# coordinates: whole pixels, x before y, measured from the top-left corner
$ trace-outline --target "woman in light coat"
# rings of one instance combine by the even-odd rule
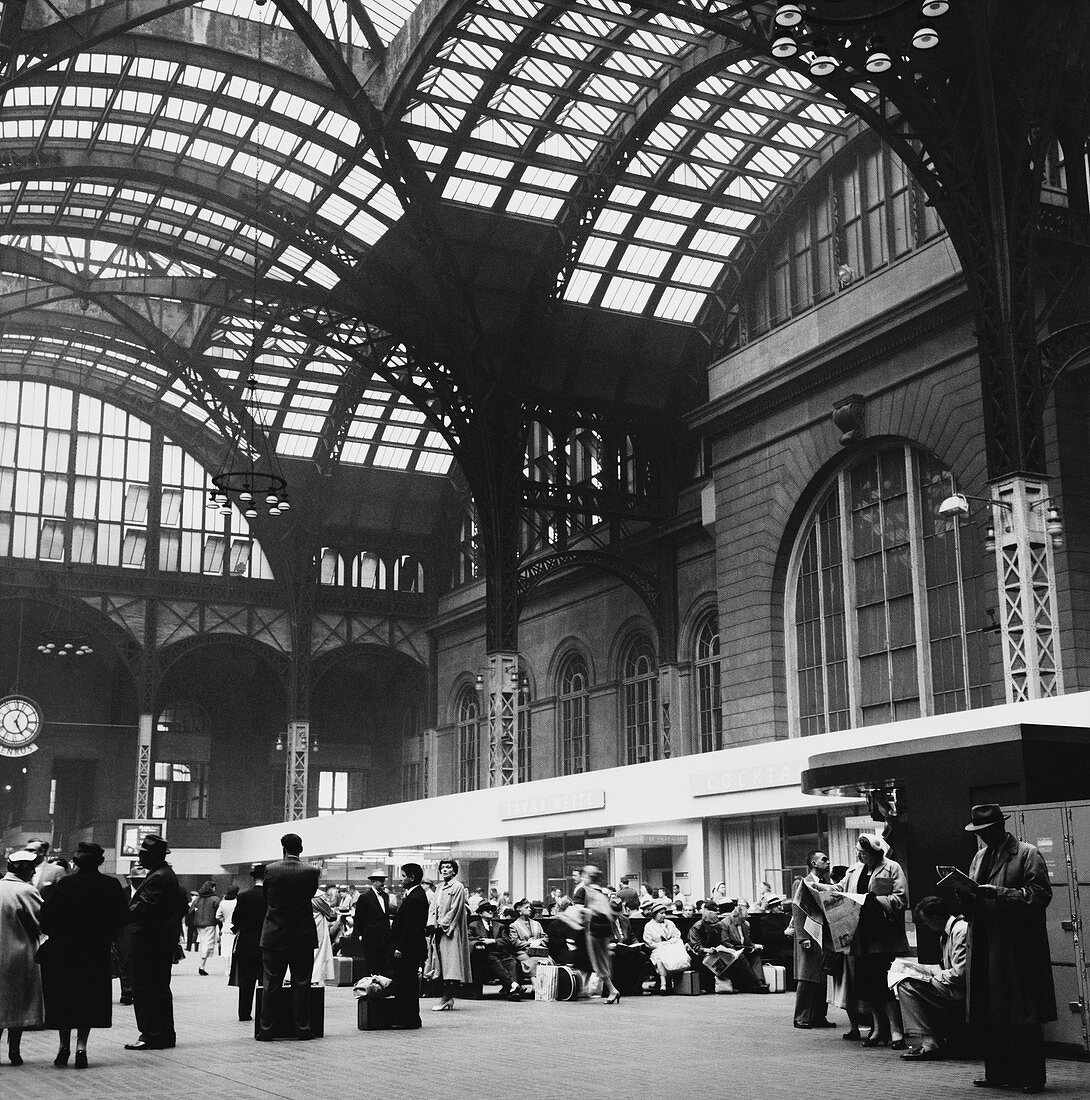
[[[44,1002],[39,968],[35,960],[39,939],[39,919],[42,900],[38,891],[29,881],[35,871],[34,852],[19,851],[8,856],[6,873],[0,881],[0,1034],[7,1027],[9,1060],[13,1066],[23,1065],[20,1049],[23,1029],[40,1027],[44,1021]]]
[[[232,966],[235,935],[232,929],[232,919],[237,900],[239,889],[237,885],[232,885],[227,890],[216,911],[216,918],[220,931],[220,952],[224,965],[224,971],[230,981],[232,973]]]
[[[655,968],[660,980],[660,995],[669,994],[669,973],[663,961],[663,945],[670,943],[683,944],[682,937],[676,925],[666,917],[669,906],[665,900],[652,902],[648,919],[643,929],[643,942],[651,950],[650,959]]]
[[[433,1011],[453,1010],[454,1006],[454,993],[458,986],[472,982],[468,928],[468,893],[464,885],[456,879],[460,867],[455,859],[444,859],[439,864],[440,883],[437,887],[429,908],[427,930],[430,937],[429,954],[425,975],[441,982],[444,988],[442,999]]]
[[[845,970],[849,986],[848,994],[857,1004],[855,1020],[871,1019],[871,1032],[863,1041],[863,1046],[889,1045],[895,1049],[905,1049],[899,1004],[887,985],[887,976],[893,957],[909,951],[905,928],[905,911],[909,903],[906,875],[899,864],[888,858],[889,845],[880,835],[862,834],[857,843],[857,861],[838,885],[846,893],[863,893],[867,896],[847,958]]]

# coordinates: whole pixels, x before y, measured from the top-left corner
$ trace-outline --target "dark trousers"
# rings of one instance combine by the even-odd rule
[[[298,1035],[310,1033],[310,986],[313,967],[314,948],[304,941],[297,944],[290,944],[283,950],[262,949],[263,975],[263,995],[260,1028],[262,1033],[271,1033],[274,1025],[277,998],[283,994],[282,984],[286,973],[290,971],[291,991],[295,1027]]]
[[[979,1028],[984,1055],[986,1077],[991,1083],[1016,1085],[1043,1086],[1046,1078],[1045,1056],[1042,1031],[1040,1024],[994,1024],[986,1028]]]
[[[365,968],[369,974],[377,975],[386,973],[388,959],[388,935],[372,935],[366,929],[359,934],[362,945]]]
[[[392,967],[394,1010],[394,1023],[402,1028],[420,1028],[422,1023],[419,1011],[419,961],[402,956],[393,958]]]
[[[732,981],[735,991],[740,993],[751,992],[765,986],[762,957],[759,952],[751,948],[745,948],[744,952],[728,970],[727,977]]]
[[[484,947],[474,949],[474,954],[479,954],[486,970],[507,989],[513,984],[519,984],[519,965],[515,957],[501,948],[493,945],[485,945]]]
[[[794,1023],[802,1025],[812,1025],[826,1021],[828,1005],[826,992],[827,986],[824,980],[818,982],[799,980],[797,984],[794,1017]]]
[[[243,955],[236,953],[233,958],[238,992],[238,1015],[240,1020],[248,1020],[252,1018],[255,988],[263,973],[263,959],[257,955]]]
[[[173,1047],[176,1041],[171,984],[172,968],[177,936],[174,932],[168,935],[133,935],[129,964],[134,1011],[141,1039],[151,1047]]]

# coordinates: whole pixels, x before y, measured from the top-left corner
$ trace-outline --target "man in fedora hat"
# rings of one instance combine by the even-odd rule
[[[181,932],[181,924],[188,905],[188,899],[166,857],[170,850],[161,835],[149,834],[143,838],[138,853],[139,864],[148,871],[145,878],[134,886],[129,907],[129,932],[131,984],[136,1021],[141,1033],[138,1040],[125,1046],[127,1050],[146,1051],[174,1048],[176,1041],[171,986],[171,969]]]
[[[385,973],[389,961],[387,957],[390,934],[389,898],[385,888],[386,878],[386,868],[377,867],[368,874],[368,885],[361,890],[355,906],[353,930],[360,943],[368,972],[372,974]]]
[[[255,988],[263,973],[262,953],[260,942],[267,906],[264,889],[265,863],[257,862],[251,865],[249,874],[254,884],[248,889],[240,892],[232,917],[232,930],[235,936],[232,968],[234,984],[238,986],[238,1017],[240,1021],[251,1021]]]
[[[1041,1024],[1057,1019],[1045,911],[1053,896],[1046,865],[1037,847],[1018,840],[1005,829],[1005,815],[997,804],[974,805],[966,831],[975,833],[981,844],[970,866],[969,877],[976,886],[963,889],[970,922],[967,968],[967,1018],[983,1039],[986,1076],[973,1084],[994,1088],[1019,1088],[1026,1093],[1041,1092],[1045,1083],[1045,1060]]]

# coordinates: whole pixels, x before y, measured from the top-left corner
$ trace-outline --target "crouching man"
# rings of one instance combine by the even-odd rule
[[[915,920],[941,936],[941,967],[930,980],[907,978],[897,984],[897,994],[909,1048],[900,1057],[907,1061],[937,1060],[944,1057],[944,1048],[951,1019],[964,1019],[966,992],[965,973],[968,925],[964,917],[952,915],[946,900],[936,896],[924,897],[915,908]]]

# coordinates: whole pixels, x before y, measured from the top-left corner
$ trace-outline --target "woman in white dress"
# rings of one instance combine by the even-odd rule
[[[320,890],[312,900],[312,908],[319,943],[315,949],[312,976],[312,985],[334,980],[335,972],[332,944],[334,938],[339,934],[341,925],[338,913],[329,903],[324,893]]]
[[[643,936],[644,943],[651,949],[651,962],[655,967],[660,979],[660,994],[665,995],[669,992],[668,970],[664,964],[662,948],[664,944],[673,943],[681,944],[682,940],[680,932],[675,924],[666,917],[669,907],[668,901],[660,900],[652,903],[649,918],[645,925]]]

